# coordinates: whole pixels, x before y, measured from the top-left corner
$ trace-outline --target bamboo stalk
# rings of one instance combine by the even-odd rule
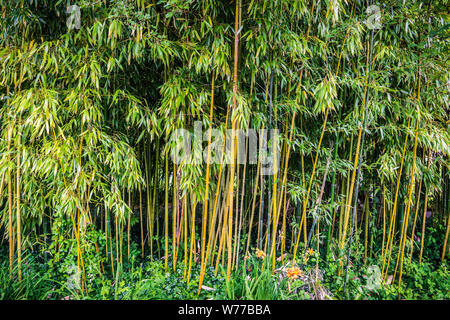
[[[168,196],[169,184],[168,157],[168,151],[166,151],[165,158],[165,214],[164,219],[165,241],[165,257],[164,266],[166,273],[167,271],[168,266],[169,246],[169,232],[168,203],[169,199]]]
[[[406,134],[403,148],[401,161],[398,175],[395,194],[393,208],[391,212],[391,216],[386,247],[385,250],[385,254],[383,258],[382,279],[387,277],[388,270],[389,268],[393,241],[395,225],[395,220],[397,209],[398,196],[402,173],[405,155],[408,137]],[[408,124],[408,130],[410,127],[411,121],[409,119]],[[386,265],[386,257],[388,260]]]
[[[211,153],[211,140],[212,136],[211,127],[210,127],[208,131],[208,139],[207,156],[206,177],[205,194],[204,198],[203,215],[202,232],[201,237],[202,241],[201,252],[201,270],[199,284],[198,294],[200,294],[206,267],[205,247],[206,243],[206,233],[208,214],[209,188],[210,171]],[[214,84],[215,76],[213,71],[212,75],[211,94],[210,115],[209,117],[210,125],[212,125],[213,120],[214,104]]]
[[[420,196],[423,178],[423,176],[420,181],[418,190],[417,197],[416,208],[414,217],[413,226],[411,237],[410,246],[411,246],[410,253],[410,264],[412,261],[413,249],[414,245],[415,231],[416,223],[420,206]]]
[[[441,263],[444,263],[444,260],[446,256],[447,252],[447,250],[446,249],[449,235],[450,227],[450,216],[449,214],[447,221],[447,226],[446,231],[445,238],[442,251],[441,259]]]
[[[21,159],[20,150],[19,148],[17,156],[16,179],[16,191],[17,189],[16,198],[16,206],[17,210],[16,214],[17,234],[17,251],[18,259],[17,257],[18,271],[19,281],[23,280],[22,279],[21,262],[22,259],[21,254],[21,223],[20,200],[21,196],[20,189],[20,168]]]
[[[231,274],[231,262],[232,258],[231,251],[231,235],[233,216],[233,199],[234,179],[235,169],[236,147],[235,133],[236,127],[236,120],[234,117],[232,120],[232,151],[231,156],[230,175],[230,179],[228,191],[228,202],[227,207],[229,211],[228,215],[229,220],[228,241],[228,254],[227,275],[227,279],[229,279]],[[236,1],[235,18],[235,27],[234,34],[235,32],[234,51],[234,64],[233,87],[233,109],[237,109],[237,89],[238,91],[237,82],[238,53],[239,37],[239,8],[240,10],[239,2],[241,1]]]
[[[314,177],[317,163],[320,149],[326,127],[328,116],[329,109],[327,108],[326,110],[325,117],[322,130],[317,149],[316,156],[314,162],[311,176],[308,187],[307,193],[305,199],[303,203],[303,208],[302,217],[300,223],[299,230],[301,230],[302,224],[305,223],[306,217],[306,212],[307,204],[309,199],[309,195],[311,190],[312,184]],[[293,255],[293,261],[295,261],[297,251],[301,232],[299,232],[295,245]],[[307,239],[305,239],[305,246],[307,242]]]
[[[190,244],[189,261],[188,272],[187,279],[187,283],[189,283],[191,275],[192,261],[194,249],[195,239],[195,225],[196,205],[196,201],[195,194],[190,196],[194,199],[192,199],[191,210],[191,240]]]
[[[346,270],[343,291],[344,295],[347,281],[348,270],[351,252],[352,245],[353,231],[353,220],[357,225],[357,220],[355,220],[358,202],[362,157],[362,147],[364,146],[364,142],[367,119],[367,114],[369,95],[368,85],[370,82],[370,73],[372,69],[372,54],[374,33],[372,29],[368,47],[366,67],[366,77],[364,93],[364,103],[363,122],[362,126],[360,126],[355,157],[354,168],[348,201],[348,206],[351,203],[352,197],[353,186],[355,182],[355,172],[356,174],[356,179],[355,198],[353,207],[352,220],[352,224],[348,248]],[[345,241],[345,235],[346,229],[344,229],[344,236],[343,241]],[[349,206],[347,210],[350,210],[350,206]],[[357,174],[356,171],[356,166],[357,168]]]
[[[399,291],[399,300],[400,298],[400,289],[403,269],[404,251],[406,240],[406,235],[409,217],[410,212],[410,208],[412,193],[414,189],[414,183],[415,175],[414,177],[415,170],[417,150],[418,136],[420,116],[420,112],[417,112],[416,129],[415,139],[413,153],[413,160],[409,192],[408,200],[406,210],[406,216],[404,219],[404,223],[403,242],[401,239],[401,253],[400,270],[398,287]],[[419,92],[420,90],[420,79],[419,81]],[[394,276],[395,279],[395,273]]]
[[[421,244],[419,258],[419,263],[423,262],[422,261],[422,258],[424,242],[425,232],[426,220],[426,216],[428,204],[428,189],[426,186],[425,191],[425,195],[424,208],[422,221],[422,225]],[[427,167],[429,168],[431,164],[431,149],[429,149],[427,161]]]
[[[9,265],[10,277],[12,277],[13,264],[14,256],[13,242],[13,237],[14,231],[13,233],[12,214],[12,182],[11,169],[8,165],[7,173],[8,179],[7,177],[8,183],[8,227],[9,249]],[[7,160],[9,164],[10,158],[11,135],[12,127],[10,127],[7,134]]]

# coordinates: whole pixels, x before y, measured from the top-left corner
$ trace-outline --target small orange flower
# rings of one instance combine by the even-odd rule
[[[303,277],[303,271],[299,269],[301,268],[296,267],[292,267],[287,269],[287,277],[291,280],[295,280],[300,277]]]
[[[312,248],[309,248],[307,252],[309,255],[312,255],[314,252]]]
[[[256,250],[256,257],[262,259],[264,259],[266,255],[264,251],[257,249]]]

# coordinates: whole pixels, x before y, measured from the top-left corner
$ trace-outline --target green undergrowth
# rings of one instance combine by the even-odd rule
[[[193,264],[189,282],[187,280],[188,271],[184,264],[184,260],[179,260],[175,271],[169,256],[168,269],[165,270],[164,258],[143,258],[134,244],[129,257],[123,257],[123,263],[115,265],[114,274],[110,264],[94,249],[85,248],[83,259],[85,272],[85,290],[82,290],[82,268],[78,268],[76,251],[73,246],[67,246],[67,252],[62,249],[68,244],[63,244],[58,255],[51,255],[48,250],[27,251],[22,257],[22,281],[18,279],[17,262],[13,263],[12,273],[9,272],[8,252],[6,247],[0,247],[0,298],[10,300],[32,299],[69,300],[80,299],[111,300],[183,299],[278,300],[341,299],[366,300],[399,299],[398,277],[390,284],[381,284],[377,270],[381,262],[371,258],[365,264],[356,262],[348,269],[346,288],[344,292],[344,273],[340,273],[339,261],[334,261],[331,254],[324,261],[318,253],[313,251],[301,254],[294,265],[287,257],[281,261],[277,259],[275,268],[272,272],[272,262],[269,256],[259,258],[254,252],[242,258],[237,270],[233,270],[228,281],[226,275],[226,266],[219,265],[216,274],[213,266],[208,267],[200,296],[198,292],[200,269],[199,264]],[[400,299],[450,299],[450,272],[446,263],[437,266],[427,260],[420,263],[414,260],[405,259],[400,294]],[[292,278],[288,273],[293,268],[298,268],[300,275]]]

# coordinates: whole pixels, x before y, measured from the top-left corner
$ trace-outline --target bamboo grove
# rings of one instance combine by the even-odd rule
[[[309,248],[319,252],[324,261],[339,261],[339,275],[344,278],[352,266],[365,265],[368,258],[376,258],[384,279],[393,274],[393,283],[401,285],[405,260],[423,260],[428,227],[442,226],[438,259],[445,264],[449,251],[449,154],[448,1],[431,1],[275,0],[122,0],[116,1],[0,0],[1,13],[0,54],[0,230],[2,245],[8,246],[10,268],[22,269],[22,253],[44,245],[49,258],[56,262],[64,257],[66,250],[76,251],[76,264],[83,272],[83,290],[88,290],[87,274],[92,266],[86,259],[88,250],[102,251],[101,272],[114,276],[136,247],[142,258],[161,259],[167,271],[184,268],[184,281],[190,282],[193,267],[200,266],[199,293],[205,277],[213,273],[228,277],[246,263],[244,258],[258,249],[270,258],[272,270],[289,263],[296,263]],[[212,130],[278,129],[280,161],[269,176],[261,174],[265,163],[238,162],[236,147],[241,138],[247,154],[251,146],[248,136],[224,136],[230,142],[229,162],[211,163]],[[205,134],[200,150],[207,150],[203,164],[175,163],[171,157],[174,147],[169,136],[180,127],[194,133],[194,122],[200,121]],[[67,28],[67,7],[76,4],[80,9],[80,28]],[[380,7],[380,27],[369,29],[367,8],[374,4]],[[72,240],[70,249],[64,243]]]

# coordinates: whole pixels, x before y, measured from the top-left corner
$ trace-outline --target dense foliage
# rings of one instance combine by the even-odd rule
[[[173,298],[325,299],[330,298],[420,299],[449,298],[448,237],[450,226],[449,158],[450,154],[448,0],[369,1],[337,0],[79,0],[0,0],[0,237],[0,297],[9,299],[36,298],[160,299]],[[278,149],[280,160],[269,175],[261,175],[265,165],[259,156],[257,163],[238,162],[236,148],[241,138],[247,155],[252,146],[249,136],[225,136],[226,129],[243,130],[251,128],[260,133],[262,129],[279,129],[279,149],[271,137],[269,154]],[[170,138],[177,129],[186,129],[195,139],[198,120],[205,134],[199,147],[207,153],[202,163],[174,161],[175,144]],[[212,142],[211,128],[218,129],[231,146],[218,160],[228,157],[229,163],[211,163],[208,142]],[[366,11],[371,4],[379,9],[380,21],[373,20],[378,11]]]

